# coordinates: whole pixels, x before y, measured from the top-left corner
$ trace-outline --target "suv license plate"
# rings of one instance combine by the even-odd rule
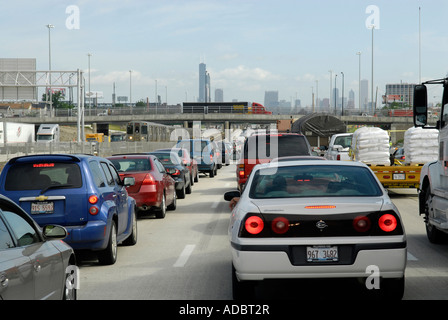
[[[336,246],[307,246],[306,249],[307,261],[310,262],[333,262],[338,261],[338,247]]]
[[[45,201],[47,202],[32,202],[31,205],[31,214],[52,214],[54,210],[54,202],[50,201]]]

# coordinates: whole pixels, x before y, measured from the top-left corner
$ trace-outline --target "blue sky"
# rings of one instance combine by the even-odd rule
[[[338,74],[337,87],[341,88],[341,72],[344,72],[345,97],[352,88],[358,96],[358,59],[357,52],[361,52],[361,77],[371,80],[371,30],[366,28],[366,21],[372,14],[365,11],[369,5],[377,6],[380,28],[374,31],[374,84],[379,96],[385,93],[385,83],[417,83],[419,78],[418,55],[418,19],[421,6],[421,23],[422,80],[444,77],[448,71],[448,0],[368,0],[324,0],[310,1],[288,0],[105,0],[23,0],[9,1],[1,0],[0,19],[1,35],[0,58],[37,58],[37,70],[48,70],[48,29],[44,26],[50,23],[56,26],[51,30],[52,70],[88,70],[87,53],[91,53],[91,91],[103,91],[105,102],[110,102],[114,83],[118,95],[129,96],[129,70],[132,70],[132,100],[147,99],[154,101],[157,79],[157,91],[165,103],[167,93],[169,105],[187,100],[192,101],[198,97],[198,64],[204,60],[211,77],[212,97],[215,88],[223,88],[225,100],[255,101],[263,103],[265,91],[278,90],[280,99],[290,101],[298,97],[302,102],[302,106],[311,104],[311,96],[317,85],[319,98],[329,97],[330,87],[330,70]],[[72,22],[73,11],[65,12],[70,5],[79,9],[79,25],[71,29],[66,26],[67,21]],[[430,91],[430,97],[440,100],[439,91]]]

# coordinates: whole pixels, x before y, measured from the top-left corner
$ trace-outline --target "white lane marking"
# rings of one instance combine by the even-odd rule
[[[410,261],[418,261],[418,258],[417,258],[413,255],[411,253],[407,252],[407,260]]]
[[[212,204],[211,208],[213,209],[216,209],[220,202],[221,201],[216,201]]]
[[[194,250],[196,246],[197,245],[186,245],[184,249],[177,260],[174,264],[173,267],[184,267],[188,260],[191,254]]]

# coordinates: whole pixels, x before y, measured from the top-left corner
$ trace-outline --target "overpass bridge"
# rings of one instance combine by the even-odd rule
[[[242,128],[250,124],[256,124],[267,127],[272,124],[276,124],[278,120],[285,120],[300,119],[304,115],[241,114],[211,113],[207,114],[197,113],[177,113],[155,114],[147,113],[149,114],[105,115],[86,115],[84,118],[84,124],[90,124],[94,126],[94,130],[99,127],[108,128],[108,124],[125,124],[130,121],[146,121],[170,125],[179,125],[183,127],[191,128],[194,122],[199,122],[206,125],[220,125],[221,128],[228,129]],[[359,125],[380,126],[384,129],[391,130],[391,138],[394,143],[404,139],[404,131],[414,126],[412,117],[390,117],[342,116],[337,116],[329,115],[340,120],[346,125]],[[57,116],[55,117],[24,117],[4,118],[3,121],[30,123],[38,125],[48,123],[57,123],[61,125],[73,125],[77,126],[79,122],[77,116]],[[328,137],[323,137],[313,132],[306,131],[305,134],[312,145],[323,145],[327,144]],[[81,135],[83,131],[78,128],[78,141],[83,139]]]
[[[246,123],[261,124],[272,124],[279,120],[299,119],[304,115],[283,115],[253,114],[239,114],[235,113],[231,114],[219,113],[204,114],[194,113],[179,114],[165,114],[111,115],[100,116],[96,115],[91,116],[87,115],[84,118],[84,124],[101,123],[126,123],[130,121],[147,121],[171,125],[180,125],[184,126],[196,121],[213,124],[219,123],[223,124],[228,123],[229,125]],[[390,127],[397,125],[408,126],[408,128],[413,126],[413,121],[412,117],[388,117],[342,116],[333,116],[339,119],[347,125],[378,125]],[[57,116],[53,117],[23,117],[3,118],[3,121],[10,122],[16,122],[40,124],[45,123],[58,123],[61,125],[72,125],[77,124],[78,120],[77,116]]]

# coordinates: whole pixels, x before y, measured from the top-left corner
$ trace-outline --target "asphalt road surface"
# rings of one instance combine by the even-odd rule
[[[213,179],[201,174],[199,182],[194,184],[192,194],[187,195],[185,199],[179,199],[177,209],[173,211],[168,211],[165,219],[156,219],[151,215],[140,217],[138,221],[138,243],[133,247],[119,246],[118,251],[118,260],[113,266],[102,266],[89,254],[82,255],[82,260],[78,261],[80,269],[80,288],[78,292],[78,300],[195,300],[232,300],[231,279],[231,257],[227,234],[230,211],[228,204],[223,198],[224,192],[236,188],[235,165],[221,168]],[[416,190],[395,189],[388,192],[403,216],[408,243],[408,260],[406,274],[405,300],[448,299],[448,245],[433,245],[427,240],[422,217],[417,214],[418,199]],[[256,298],[261,300],[278,299],[313,298],[322,300],[345,297],[364,297],[357,292],[362,285],[341,280],[308,280],[266,283],[256,288]],[[375,297],[376,293],[371,290],[366,295]]]

